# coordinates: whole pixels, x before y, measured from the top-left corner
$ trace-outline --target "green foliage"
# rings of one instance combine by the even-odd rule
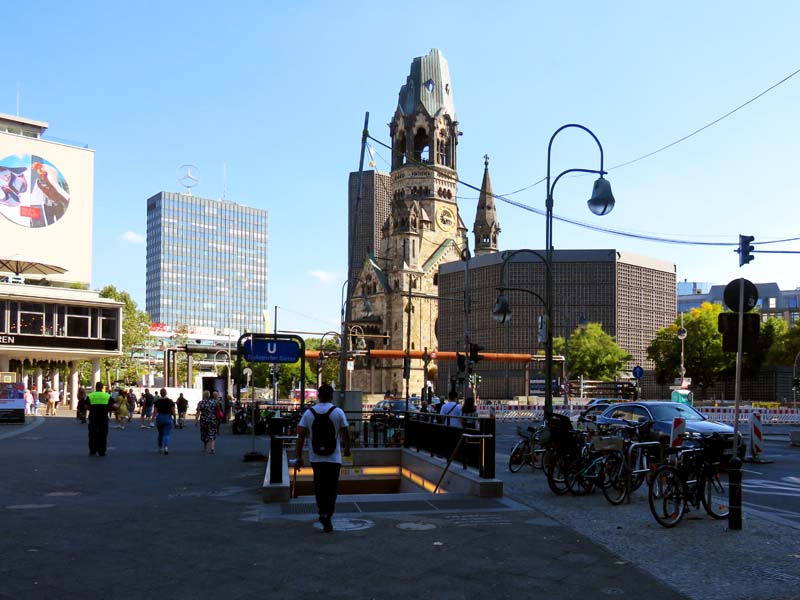
[[[795,322],[794,326],[790,329],[785,325],[785,330],[778,334],[773,344],[769,349],[767,353],[767,363],[771,365],[776,365],[793,366],[797,356],[800,354],[800,322]]]
[[[595,380],[612,381],[624,367],[627,361],[631,359],[631,355],[619,347],[611,336],[604,332],[600,323],[590,323],[584,328],[578,328],[570,338],[568,357],[570,376],[575,377],[582,376]]]
[[[735,354],[722,352],[722,336],[717,330],[718,316],[723,310],[722,305],[705,302],[698,308],[694,308],[684,315],[684,327],[687,331],[687,336],[684,341],[684,366],[686,370],[685,376],[692,378],[692,384],[705,389],[712,386],[719,376],[732,368],[735,364]],[[673,379],[679,376],[681,343],[677,336],[681,321],[677,319],[673,324],[660,330],[647,349],[647,357],[654,362],[656,379],[659,384],[671,383]]]
[[[112,299],[123,303],[122,314],[122,356],[114,358],[103,359],[102,366],[105,371],[105,379],[108,384],[113,378],[133,383],[139,379],[139,366],[131,355],[144,346],[151,322],[148,314],[144,311],[140,311],[128,292],[117,290],[115,286],[109,284],[99,292],[100,297]]]

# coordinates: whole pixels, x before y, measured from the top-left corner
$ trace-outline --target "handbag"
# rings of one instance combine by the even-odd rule
[[[222,409],[218,404],[215,409],[215,417],[218,421],[224,419],[224,413]]]

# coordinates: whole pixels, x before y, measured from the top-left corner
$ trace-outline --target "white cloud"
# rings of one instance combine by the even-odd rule
[[[311,275],[322,283],[329,283],[336,280],[338,276],[335,272],[321,271],[310,271]]]
[[[122,239],[128,242],[136,244],[144,244],[145,240],[144,236],[135,232],[130,231],[126,231],[126,232],[122,234]]]

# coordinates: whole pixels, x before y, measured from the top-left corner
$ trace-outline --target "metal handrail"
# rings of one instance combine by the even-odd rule
[[[438,491],[439,487],[461,446],[462,442],[466,441],[466,443],[479,443],[483,444],[483,439],[489,438],[493,438],[494,436],[490,434],[472,434],[462,433],[451,455],[448,460],[444,469],[433,491],[435,495]]]

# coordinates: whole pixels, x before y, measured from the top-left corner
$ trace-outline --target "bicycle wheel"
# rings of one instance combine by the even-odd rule
[[[567,487],[572,494],[576,496],[581,496],[589,494],[593,490],[594,484],[584,474],[584,472],[590,464],[590,460],[582,456],[571,461],[565,473]]]
[[[569,487],[566,478],[566,474],[571,462],[569,458],[562,455],[551,456],[551,460],[547,467],[546,473],[548,485],[553,492],[557,495],[563,495],[569,491]]]
[[[520,440],[514,447],[511,452],[508,465],[509,469],[513,474],[519,471],[529,459],[530,455],[530,443],[526,440]]]
[[[683,484],[680,479],[678,470],[670,465],[663,465],[657,469],[648,489],[648,500],[652,514],[659,524],[668,528],[673,527],[679,523],[686,511],[686,497]]]
[[[727,518],[729,514],[729,497],[728,476],[727,472],[716,466],[708,466],[705,471],[703,476],[702,493],[702,503],[708,515],[715,519],[721,520]]]
[[[634,470],[643,470],[649,468],[649,456],[646,450],[639,448],[634,450],[631,457],[631,463]],[[632,475],[630,492],[636,491],[645,481],[647,474],[643,472]]]
[[[613,505],[619,505],[624,501],[628,493],[628,468],[621,452],[611,452],[606,456],[604,467],[604,478],[602,488],[603,496]]]

